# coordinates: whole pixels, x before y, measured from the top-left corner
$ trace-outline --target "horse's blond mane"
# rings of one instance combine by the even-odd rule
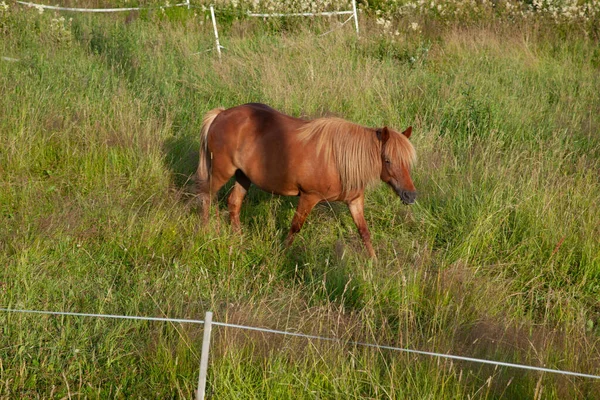
[[[305,142],[315,140],[317,154],[323,154],[326,160],[333,160],[338,168],[343,189],[346,193],[363,189],[378,181],[381,173],[381,143],[378,139],[375,130],[358,125],[339,118],[320,118],[308,122],[300,128],[298,133],[300,141]],[[414,148],[408,139],[403,135],[390,130],[390,136],[384,148],[385,156],[396,162],[404,163],[408,168],[414,163],[416,156]]]

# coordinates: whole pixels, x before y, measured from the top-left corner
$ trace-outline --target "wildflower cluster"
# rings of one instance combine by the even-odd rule
[[[382,33],[394,36],[398,34],[398,29],[394,27],[393,21],[399,17],[415,21],[408,24],[406,30],[419,32],[420,28],[417,21],[435,21],[448,24],[487,20],[491,18],[512,21],[537,19],[559,24],[580,24],[585,30],[585,26],[593,27],[600,24],[600,0],[532,0],[528,1],[520,0],[452,0],[448,1],[434,0],[379,0],[376,4],[370,5],[368,1],[362,4],[363,9],[370,13],[375,14],[377,25],[381,26]]]
[[[542,14],[550,17],[558,22],[578,22],[582,21],[587,22],[591,20],[600,17],[600,0],[595,0],[583,2],[576,0],[533,0],[526,12],[529,14]]]
[[[10,12],[9,6],[7,5],[5,1],[1,1],[0,4],[0,33],[5,33],[7,29],[9,16]]]
[[[587,22],[600,16],[600,0],[534,0],[530,1],[516,0],[453,0],[449,1],[431,0],[402,1],[394,0],[379,0],[375,12],[379,18],[389,20],[398,15],[420,15],[444,21],[457,20],[466,20],[476,18],[496,16],[515,18],[549,17],[558,22]],[[366,8],[370,7],[367,1]]]
[[[59,16],[55,14],[53,18],[50,21],[50,28],[49,33],[51,38],[55,41],[59,43],[67,43],[71,42],[72,38],[71,26],[72,22],[72,17],[66,20],[64,16]]]
[[[217,0],[216,5],[228,7],[245,11],[272,13],[311,12],[313,13],[326,11],[347,10],[351,10],[351,1],[347,0],[290,0],[286,1],[274,0]]]

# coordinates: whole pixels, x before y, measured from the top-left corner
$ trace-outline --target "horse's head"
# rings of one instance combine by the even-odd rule
[[[404,204],[413,204],[416,198],[417,192],[410,176],[410,168],[415,158],[415,151],[408,139],[411,135],[412,131],[412,127],[407,128],[402,134],[392,131],[385,127],[376,131],[378,139],[381,141],[381,158],[382,166],[380,179],[390,185],[399,196]]]

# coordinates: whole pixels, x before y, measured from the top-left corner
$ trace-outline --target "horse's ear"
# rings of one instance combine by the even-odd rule
[[[376,131],[378,139],[383,143],[381,144],[385,144],[389,138],[389,131],[387,127],[382,127],[384,128],[377,129],[377,131]]]
[[[412,133],[412,126],[410,126],[403,132],[402,133],[406,138],[410,138],[410,137]]]

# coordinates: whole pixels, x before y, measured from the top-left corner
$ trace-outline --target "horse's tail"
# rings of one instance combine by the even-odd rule
[[[205,114],[201,130],[200,142],[199,159],[199,163],[197,171],[197,183],[199,192],[208,192],[209,188],[209,177],[211,166],[211,155],[208,149],[208,132],[214,120],[224,109],[222,108],[215,108]]]

